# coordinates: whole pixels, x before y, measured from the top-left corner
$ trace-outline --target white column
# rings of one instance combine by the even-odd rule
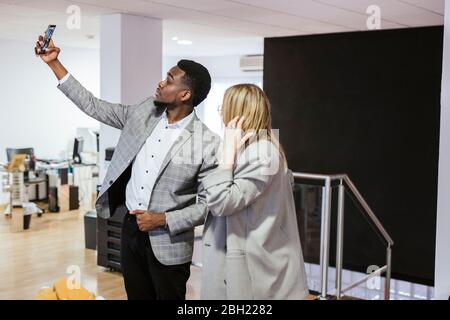
[[[124,14],[101,16],[100,36],[100,59],[101,99],[115,103],[134,104],[153,94],[158,83],[161,79],[162,69],[162,21],[157,19]],[[108,147],[115,147],[121,131],[102,124],[100,128],[100,180],[104,179],[104,150]]]
[[[437,229],[436,242],[435,277],[435,299],[447,299],[450,295],[450,6],[448,1],[446,1],[444,35],[443,69],[442,82],[441,111],[440,138],[439,170],[438,181]],[[420,252],[419,254],[417,258],[420,259]]]

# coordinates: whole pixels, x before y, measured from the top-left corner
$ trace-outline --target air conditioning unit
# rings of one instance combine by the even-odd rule
[[[262,55],[245,55],[247,56],[242,56],[240,60],[240,69],[245,72],[256,71],[263,71],[263,64],[264,56]]]

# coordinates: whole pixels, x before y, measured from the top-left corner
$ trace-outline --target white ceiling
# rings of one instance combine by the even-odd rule
[[[442,25],[444,21],[444,0],[154,0],[16,0],[0,0],[0,38],[15,39],[34,42],[37,34],[42,33],[48,24],[58,24],[54,39],[61,45],[97,48],[99,44],[99,16],[117,13],[125,13],[159,18],[163,20],[164,40],[164,54],[170,56],[254,54],[263,52],[263,38],[268,37],[366,30],[366,8],[374,3],[381,8],[382,28],[387,29],[437,25]],[[66,11],[69,5],[78,5],[81,9],[81,30],[70,30],[65,26],[69,15]],[[192,46],[181,46],[171,39],[175,37],[194,41]],[[94,39],[87,39],[91,35]]]

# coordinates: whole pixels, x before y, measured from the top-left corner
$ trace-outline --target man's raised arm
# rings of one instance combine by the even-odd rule
[[[53,40],[51,40],[46,51],[42,52],[41,48],[43,37],[40,36],[36,45],[35,50],[36,56],[38,56],[51,68],[59,82],[58,88],[80,109],[86,114],[107,125],[120,129],[124,127],[127,118],[130,111],[130,106],[119,104],[110,103],[106,101],[97,98],[80,84],[74,77],[70,75],[66,68],[61,63],[58,58],[61,49],[55,46]]]

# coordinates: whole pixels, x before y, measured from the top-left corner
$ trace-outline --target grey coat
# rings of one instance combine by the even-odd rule
[[[216,167],[215,158],[215,152],[220,139],[208,129],[195,115],[192,120],[174,144],[164,160],[154,185],[150,199],[148,210],[159,212],[166,212],[166,218],[169,229],[160,228],[150,231],[149,236],[153,251],[158,260],[165,265],[173,265],[185,263],[192,260],[194,236],[194,227],[203,223],[207,213],[207,207],[204,203],[204,191],[201,187],[201,182],[205,175]],[[130,178],[132,165],[134,159],[160,119],[164,110],[156,107],[152,96],[137,104],[129,106],[107,102],[96,98],[73,77],[71,76],[58,88],[85,113],[103,123],[121,130],[121,135],[106,175],[96,203],[97,215],[102,218],[109,218],[118,210],[126,210],[125,203],[125,191],[127,183]]]
[[[308,294],[307,282],[298,229],[292,187],[292,177],[274,144],[266,140],[260,140],[249,145],[238,157],[235,170],[217,169],[203,180],[204,187],[206,191],[206,201],[210,211],[205,222],[203,241],[202,299],[304,299]]]

